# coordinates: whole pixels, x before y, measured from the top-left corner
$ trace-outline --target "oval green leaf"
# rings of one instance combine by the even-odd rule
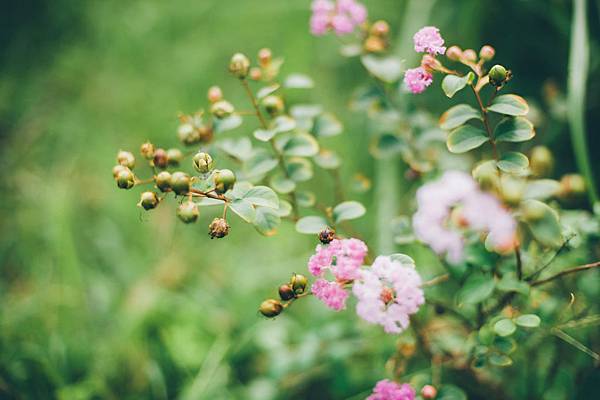
[[[313,156],[319,152],[319,145],[316,139],[311,134],[300,132],[285,137],[278,141],[278,146],[284,155],[289,156],[295,156],[308,157]]]
[[[335,222],[338,223],[346,220],[350,220],[358,218],[362,216],[366,213],[366,209],[360,202],[354,201],[346,201],[335,206],[333,210],[333,217]]]
[[[292,180],[287,178],[282,174],[276,174],[271,178],[270,183],[271,187],[276,191],[280,193],[286,194],[292,192],[296,187],[296,183]]]
[[[449,151],[453,153],[463,153],[479,147],[490,139],[488,138],[484,130],[470,125],[464,125],[450,132],[447,139],[447,146]]]
[[[494,331],[500,336],[504,337],[512,335],[516,330],[516,325],[511,319],[505,318],[498,321],[494,324]]]
[[[341,163],[339,156],[335,152],[328,150],[321,150],[317,155],[313,157],[316,164],[320,167],[324,169],[335,169],[339,167]]]
[[[527,224],[535,240],[544,246],[554,248],[559,248],[564,242],[560,223],[556,212],[550,207],[544,203],[533,199],[522,201],[521,208],[521,214],[527,216],[524,222]]]
[[[535,135],[535,131],[532,123],[524,117],[515,117],[517,118],[508,117],[499,122],[494,131],[494,137],[496,141],[505,142],[523,142],[532,139]]]
[[[520,316],[515,319],[515,323],[521,327],[534,328],[538,327],[540,325],[541,321],[540,317],[534,314],[525,314]]]
[[[479,111],[467,104],[459,104],[447,110],[440,118],[439,122],[441,129],[447,130],[451,130],[458,127],[462,125],[466,122],[472,119],[481,119],[481,115]]]
[[[474,274],[469,277],[459,291],[457,295],[457,300],[459,305],[466,304],[474,304],[479,303],[485,300],[493,293],[495,286],[495,282],[493,277],[481,274]]]
[[[263,207],[256,207],[256,213],[254,223],[255,229],[260,233],[265,236],[271,236],[276,234],[279,224],[280,226],[281,218],[277,210],[271,208]]]
[[[526,101],[520,96],[512,94],[497,96],[492,103],[486,110],[502,114],[516,116],[522,116],[527,114],[529,110],[529,107]]]
[[[343,126],[341,122],[332,114],[328,113],[324,113],[316,118],[313,129],[314,135],[321,137],[327,137],[334,136],[340,134],[343,130]]]
[[[369,54],[361,57],[362,64],[372,75],[381,80],[388,83],[392,83],[398,80],[402,75],[402,61],[394,56],[384,57]]]
[[[256,129],[253,134],[256,139],[265,142],[267,142],[273,138],[278,132],[274,130],[270,129],[264,130],[266,129]]]
[[[512,365],[513,361],[510,357],[504,354],[498,353],[492,353],[494,354],[490,354],[488,358],[490,363],[496,366],[502,367],[506,367]]]
[[[296,226],[296,230],[301,233],[310,234],[316,234],[320,232],[328,226],[325,218],[317,216],[308,216],[302,218],[297,221]]]
[[[498,168],[506,172],[511,173],[520,173],[524,171],[529,165],[529,161],[527,157],[523,154],[519,152],[507,152],[502,155],[500,159],[497,163]]]
[[[299,157],[295,157],[289,159],[286,164],[286,167],[288,178],[296,182],[302,182],[310,180],[313,176],[313,166],[310,161],[304,158]]]
[[[442,88],[447,97],[451,98],[459,91],[463,89],[466,85],[471,83],[474,78],[474,73],[470,72],[462,77],[454,75],[446,75],[442,82]]]
[[[251,188],[244,194],[243,198],[251,203],[251,204],[270,208],[277,209],[279,208],[279,199],[276,193],[270,188],[266,186],[256,186]]]
[[[287,76],[284,82],[284,87],[292,89],[309,89],[314,87],[314,83],[312,79],[308,76],[303,74],[294,73]]]
[[[239,216],[245,221],[249,223],[253,223],[255,219],[256,215],[256,211],[252,204],[248,200],[244,199],[234,199],[230,204],[229,202],[229,207],[233,212]]]

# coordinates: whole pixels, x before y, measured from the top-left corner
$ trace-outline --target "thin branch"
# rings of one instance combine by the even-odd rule
[[[440,275],[422,283],[421,287],[430,287],[449,280],[449,274],[442,274],[444,275]]]
[[[579,266],[567,269],[557,273],[547,278],[535,281],[530,284],[532,287],[544,284],[552,281],[565,275],[600,267],[600,261],[596,262]]]
[[[536,271],[535,271],[525,278],[526,281],[530,281],[537,277],[554,262],[554,261],[567,247],[570,241],[575,235],[573,235],[569,237],[565,239],[565,240],[561,246],[555,253],[547,263]]]

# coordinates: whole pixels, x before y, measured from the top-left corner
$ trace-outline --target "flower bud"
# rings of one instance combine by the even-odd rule
[[[227,223],[225,219],[221,218],[215,218],[209,225],[209,235],[211,239],[218,238],[222,238],[228,235],[230,227]]]
[[[283,306],[279,301],[272,299],[268,299],[261,303],[259,310],[262,315],[268,318],[273,318],[279,315],[283,310]]]
[[[434,399],[437,395],[437,390],[434,386],[430,385],[426,385],[422,388],[421,393],[423,399]]]
[[[485,61],[489,61],[494,58],[495,54],[495,50],[492,46],[488,45],[484,45],[480,50],[479,55],[481,59]]]
[[[262,48],[264,49],[260,49],[258,53],[258,57],[259,65],[264,68],[269,66],[272,60],[272,51],[268,48]]]
[[[172,148],[167,151],[167,157],[168,165],[176,166],[180,163],[183,158],[183,154],[182,154],[181,150],[180,150],[176,148]]]
[[[155,150],[153,159],[153,163],[155,167],[163,169],[167,167],[168,163],[168,156],[167,152],[163,149],[159,148]]]
[[[233,113],[235,109],[231,103],[225,100],[220,100],[212,105],[211,110],[211,112],[216,118],[221,119],[228,117]]]
[[[376,36],[369,36],[365,41],[363,45],[365,51],[371,53],[378,53],[383,52],[386,48],[386,41],[380,37]]]
[[[319,241],[323,244],[329,244],[335,237],[335,230],[332,229],[328,227],[327,227],[319,233]]]
[[[170,184],[171,180],[171,174],[167,171],[162,171],[157,175],[156,175],[154,179],[157,187],[159,189],[163,192],[169,191],[171,188]]]
[[[117,163],[126,167],[130,169],[133,169],[135,165],[135,159],[134,155],[130,152],[126,151],[119,151],[118,155],[117,156]]]
[[[425,54],[422,58],[421,62],[421,66],[427,71],[431,73],[432,72],[439,70],[442,68],[442,64],[436,58],[429,54]]]
[[[156,208],[159,202],[159,200],[155,192],[150,191],[146,191],[141,194],[140,201],[137,205],[147,210],[148,210]]]
[[[153,159],[155,150],[155,146],[150,142],[146,142],[141,145],[140,150],[141,155],[146,159],[149,160]]]
[[[266,112],[271,116],[276,116],[282,113],[284,109],[284,103],[281,97],[276,95],[269,95],[262,100],[262,104],[265,108]]]
[[[186,223],[192,223],[198,219],[199,213],[198,205],[193,202],[188,200],[179,205],[177,211],[177,215],[182,222]]]
[[[113,178],[116,179],[121,171],[128,170],[128,168],[122,165],[118,164],[119,165],[114,166],[112,170]]]
[[[135,184],[135,177],[133,173],[130,169],[126,169],[119,172],[116,179],[118,187],[122,189],[128,189],[132,188]]]
[[[384,38],[388,36],[390,29],[389,25],[386,21],[382,20],[377,20],[379,21],[374,22],[370,29],[370,34],[377,37],[382,38]]]
[[[306,291],[307,283],[308,285],[308,280],[305,275],[297,274],[293,274],[290,283],[295,294],[302,294]]]
[[[447,49],[446,53],[446,57],[451,60],[453,61],[457,61],[461,59],[463,57],[463,53],[460,47],[456,46],[452,46]]]
[[[496,64],[492,67],[489,72],[489,83],[495,86],[501,86],[507,79],[508,75],[508,71],[501,65]]]
[[[551,152],[546,146],[538,145],[533,148],[530,155],[530,169],[535,176],[542,177],[548,176],[551,172],[553,168],[554,162],[553,156]]]
[[[560,192],[561,196],[566,197],[578,197],[586,193],[586,186],[585,181],[581,175],[577,174],[567,174],[562,177],[560,181]]]
[[[462,56],[463,59],[470,62],[474,62],[477,61],[477,53],[472,49],[467,49],[463,51]]]
[[[294,291],[290,285],[288,284],[284,284],[280,286],[278,290],[280,298],[285,301],[291,300],[291,299],[295,297],[295,295]]]
[[[213,132],[212,128],[208,126],[203,125],[199,127],[198,126],[197,132],[199,139],[199,141],[203,143],[207,143],[211,141],[213,137]]]
[[[188,193],[190,188],[190,179],[187,173],[178,171],[173,173],[171,177],[170,184],[172,190],[178,195],[180,195]]]
[[[206,173],[212,170],[214,165],[214,162],[210,154],[203,152],[199,152],[195,154],[192,160],[194,168],[201,173]]]
[[[241,79],[244,79],[248,74],[250,63],[249,59],[242,53],[237,53],[232,56],[230,61],[229,70],[232,74]]]
[[[198,131],[191,123],[186,122],[179,125],[177,132],[178,137],[181,142],[185,145],[192,145],[198,143],[200,139]]]
[[[261,79],[262,77],[262,73],[261,69],[257,67],[254,67],[250,69],[249,75],[250,79],[257,81]]]
[[[208,89],[207,96],[209,102],[214,103],[219,101],[223,99],[223,94],[221,88],[218,86],[212,86]]]
[[[227,169],[223,169],[215,172],[213,176],[215,187],[215,191],[219,194],[223,194],[234,187],[236,180],[235,174],[231,170]]]

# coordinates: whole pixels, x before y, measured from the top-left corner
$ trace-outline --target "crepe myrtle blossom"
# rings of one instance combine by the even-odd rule
[[[312,13],[310,21],[310,27],[311,33],[318,36],[326,34],[329,30],[333,30],[337,35],[343,35],[352,33],[357,26],[365,22],[367,17],[367,11],[364,5],[354,0],[339,0],[335,2],[331,0],[314,0],[311,6]]]
[[[434,55],[439,54],[443,55],[447,49],[444,45],[444,40],[439,33],[439,29],[433,26],[427,26],[420,29],[413,37],[414,44],[414,48],[416,52],[425,52]]]
[[[448,262],[457,263],[463,260],[464,242],[463,228],[467,228],[474,231],[488,234],[488,243],[501,252],[514,248],[516,233],[516,221],[502,205],[499,200],[490,193],[482,192],[471,176],[463,172],[457,171],[448,171],[438,180],[427,184],[418,189],[416,196],[418,205],[418,209],[413,218],[413,229],[418,239],[427,244],[437,253],[441,255],[445,254]]]
[[[409,326],[409,316],[417,312],[419,308],[424,302],[424,295],[421,287],[421,279],[413,265],[385,256],[378,256],[371,267],[360,270],[360,278],[353,284],[353,292],[358,300],[356,308],[357,314],[368,322],[382,325],[386,333],[400,333]]]
[[[349,297],[349,292],[345,290],[341,284],[337,282],[331,282],[321,278],[316,280],[313,284],[311,288],[313,294],[330,308],[336,311],[342,311],[345,307],[347,298]]]
[[[373,393],[365,400],[415,400],[416,392],[409,384],[400,384],[387,379],[385,379],[377,382],[373,390]]]
[[[418,68],[408,69],[405,73],[404,82],[407,88],[414,94],[418,94],[423,92],[433,81],[433,77],[431,73],[427,71],[422,67],[416,67]]]

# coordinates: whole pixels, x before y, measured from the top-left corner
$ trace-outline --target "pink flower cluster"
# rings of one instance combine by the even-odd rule
[[[416,67],[418,68],[408,69],[405,73],[404,82],[410,91],[414,94],[422,93],[433,81],[433,75],[422,67]]]
[[[371,267],[360,271],[360,278],[354,283],[353,292],[358,300],[356,308],[357,314],[368,322],[382,325],[386,333],[399,333],[408,327],[410,315],[414,314],[424,302],[424,295],[421,286],[421,279],[413,264],[406,263],[384,256],[378,256]]]
[[[416,237],[426,243],[438,254],[445,254],[449,262],[456,263],[462,261],[463,257],[464,244],[463,233],[460,228],[465,227],[475,231],[489,234],[487,240],[497,251],[505,251],[514,247],[516,235],[516,221],[502,205],[498,199],[491,194],[482,192],[471,176],[463,172],[455,171],[448,171],[440,179],[422,186],[417,192],[418,209],[413,218],[413,227]],[[451,217],[452,212],[457,212],[459,216],[459,223],[452,224]]]
[[[339,36],[352,33],[357,26],[365,22],[367,18],[367,11],[364,5],[353,0],[337,0],[335,3],[331,0],[313,0],[311,7],[313,13],[310,20],[310,29],[312,34],[320,36],[326,34],[329,30],[333,30]]]
[[[429,62],[423,62],[421,66],[412,69],[408,69],[405,73],[404,82],[407,88],[414,94],[422,93],[433,81],[433,76],[430,68],[436,54],[444,54],[447,48],[443,46],[444,40],[441,36],[438,28],[431,26],[427,26],[419,30],[413,37],[415,51],[420,52],[424,52],[430,54],[423,59]]]
[[[416,394],[414,389],[408,384],[399,384],[395,382],[386,379],[384,380],[380,380],[373,389],[373,393],[365,400],[415,400]]]

